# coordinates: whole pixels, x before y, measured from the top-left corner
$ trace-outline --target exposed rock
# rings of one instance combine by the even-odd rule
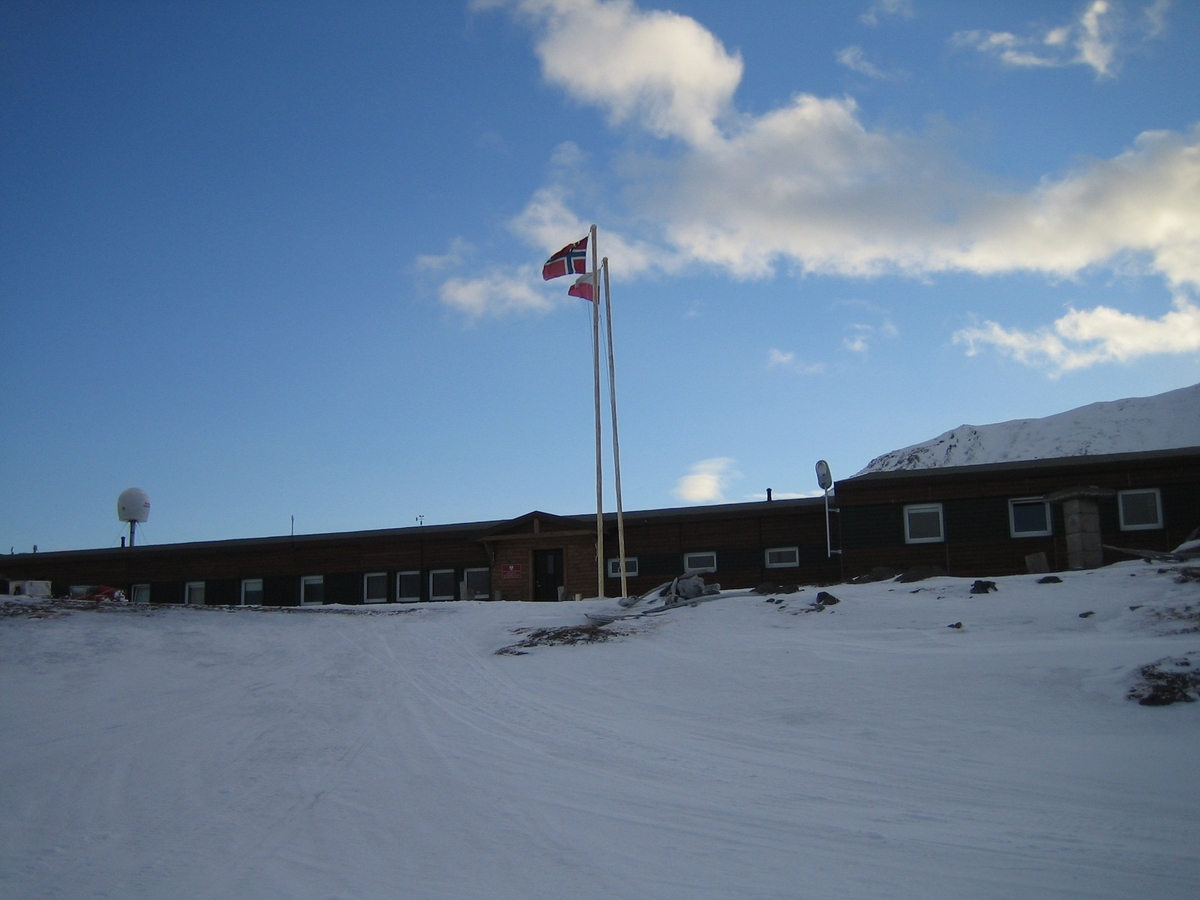
[[[850,580],[849,583],[854,584],[862,584],[878,582],[892,579],[896,577],[899,573],[895,570],[888,567],[879,566],[873,568],[867,573],[858,576]]]
[[[895,579],[899,583],[910,583],[925,580],[932,577],[945,576],[947,573],[941,567],[934,565],[919,565],[911,568]]]
[[[1138,672],[1142,680],[1128,691],[1127,698],[1137,700],[1141,705],[1156,706],[1168,705],[1177,702],[1195,702],[1200,694],[1200,672],[1193,667],[1190,657],[1196,656],[1194,652],[1182,657],[1166,658],[1140,668]]]

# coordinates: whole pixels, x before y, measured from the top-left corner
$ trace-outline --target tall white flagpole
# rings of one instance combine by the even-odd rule
[[[599,349],[599,301],[597,233],[597,227],[593,224],[590,229],[592,254],[593,308],[592,327],[594,371],[595,439],[596,455],[597,529],[597,540],[596,547],[597,557],[598,597],[603,598],[605,594],[605,568],[603,522],[602,459],[601,385],[600,378]]]
[[[619,568],[621,581],[621,597],[628,597],[623,515],[617,408],[615,381],[615,358],[612,331],[608,257],[602,260],[604,287],[605,309],[605,317],[607,332],[607,347],[610,405],[611,409],[618,533]]]

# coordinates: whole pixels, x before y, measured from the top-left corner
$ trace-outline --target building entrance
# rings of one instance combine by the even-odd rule
[[[561,548],[560,549],[534,550],[534,599],[538,601],[555,601],[560,599],[560,591],[564,584],[563,569],[564,552]]]

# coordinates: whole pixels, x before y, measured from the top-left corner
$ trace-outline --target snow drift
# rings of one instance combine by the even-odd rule
[[[608,641],[539,646],[537,632],[582,625],[601,601],[555,604],[471,602],[301,610],[123,607],[63,612],[9,600],[0,634],[0,894],[14,900],[61,897],[423,900],[437,898],[617,900],[1064,898],[1181,898],[1200,895],[1196,831],[1200,702],[1140,706],[1146,691],[1200,669],[1200,583],[1171,568],[1135,561],[1042,583],[1034,576],[998,577],[990,594],[972,594],[969,579],[847,585],[766,597],[733,596],[607,627]]]

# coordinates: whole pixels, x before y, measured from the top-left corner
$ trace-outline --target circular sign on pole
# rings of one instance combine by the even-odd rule
[[[816,464],[816,473],[819,486],[824,490],[829,490],[833,484],[833,480],[829,466],[825,460],[819,460]]]

